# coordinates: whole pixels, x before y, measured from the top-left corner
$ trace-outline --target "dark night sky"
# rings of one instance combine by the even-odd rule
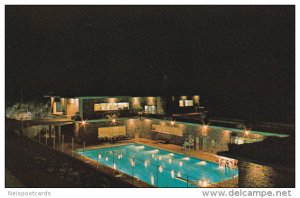
[[[211,115],[237,118],[253,119],[288,122],[294,122],[295,90],[295,6],[6,6],[6,22],[5,26],[6,36],[6,65],[5,69],[6,79],[6,101],[19,100],[20,87],[28,98],[40,96],[49,91],[66,94],[97,95],[160,95],[164,93],[164,84],[168,89],[169,93],[174,95],[200,93],[203,104],[209,108]],[[164,75],[169,79],[164,83]]]

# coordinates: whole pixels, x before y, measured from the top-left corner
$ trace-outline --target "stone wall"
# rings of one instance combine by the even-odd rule
[[[230,131],[226,130],[209,128],[203,132],[203,125],[197,124],[179,122],[175,122],[174,127],[181,128],[183,132],[183,136],[177,136],[159,132],[152,131],[152,125],[156,124],[164,126],[165,125],[170,125],[170,121],[168,120],[151,119],[145,118],[137,118],[133,119],[123,118],[118,118],[116,125],[126,125],[127,135],[131,138],[145,138],[154,140],[161,139],[167,139],[170,143],[182,146],[185,139],[189,137],[189,136],[193,136],[196,144],[196,137],[199,141],[198,148],[203,151],[215,153],[219,151],[225,151],[229,149],[227,145],[230,141]],[[103,120],[96,122],[89,122],[84,127],[79,125],[79,123],[77,123],[78,130],[76,134],[90,142],[95,142],[98,138],[98,128],[112,126],[111,120]]]

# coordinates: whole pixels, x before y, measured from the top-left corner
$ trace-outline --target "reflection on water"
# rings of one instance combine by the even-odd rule
[[[253,163],[242,161],[240,160],[238,165],[239,169],[239,187],[243,188],[244,187],[262,187],[260,188],[267,187],[295,187],[295,172],[290,170],[284,169],[275,168],[273,167],[260,165]]]

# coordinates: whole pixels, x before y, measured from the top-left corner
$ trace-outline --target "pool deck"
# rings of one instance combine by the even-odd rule
[[[126,140],[119,143],[111,144],[109,143],[98,145],[87,146],[85,149],[93,149],[111,147],[116,146],[125,145],[129,143],[139,143],[147,145],[153,147],[185,155],[190,157],[194,157],[215,163],[218,163],[219,156],[215,154],[205,152],[198,150],[184,150],[182,146],[171,144],[164,144],[153,140],[141,138],[134,138],[136,139]],[[108,174],[112,174],[116,176],[121,178],[129,183],[133,183],[137,187],[154,187],[144,182],[136,179],[133,180],[132,177],[125,174],[117,171],[105,165],[100,164],[96,161],[78,154],[70,149],[65,149],[65,153],[72,155],[72,152],[74,157],[85,162],[89,165],[95,168],[100,171]],[[238,187],[238,178],[234,178],[216,184],[212,184],[208,187],[217,188],[229,188],[227,187],[233,188]],[[78,148],[76,149],[82,149],[82,147]],[[237,160],[234,161],[237,163]]]

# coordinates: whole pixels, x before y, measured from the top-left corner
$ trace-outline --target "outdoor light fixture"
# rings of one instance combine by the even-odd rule
[[[206,165],[206,161],[202,161],[198,163],[200,164],[199,165],[203,166]]]
[[[175,121],[171,120],[170,124],[172,125],[170,126],[174,126],[175,125]]]
[[[227,134],[232,132],[229,130],[223,130],[223,132]]]
[[[115,124],[116,123],[116,119],[114,117],[112,120],[112,124]]]
[[[209,183],[207,180],[203,179],[201,180],[199,180],[198,185],[201,187],[208,187]]]
[[[133,168],[135,165],[135,161],[133,160],[131,160],[131,164]]]
[[[159,172],[162,173],[163,171],[163,167],[161,165],[159,168]]]
[[[245,127],[244,132],[245,136],[248,136],[250,133],[251,129],[246,129]]]
[[[170,173],[171,173],[171,177],[174,178],[174,170],[171,170]]]
[[[154,178],[152,174],[151,179],[151,184],[154,185]]]
[[[206,125],[204,124],[202,128],[202,130],[206,131],[208,129],[208,125]]]
[[[179,172],[178,171],[177,177],[181,177],[181,173]]]
[[[80,124],[82,125],[80,126],[86,126],[87,122],[87,120],[82,120]]]

